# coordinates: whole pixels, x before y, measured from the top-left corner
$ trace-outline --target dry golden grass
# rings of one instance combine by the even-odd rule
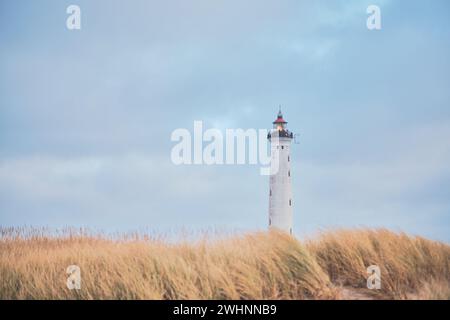
[[[365,288],[367,275],[366,268],[371,265],[379,265],[381,272],[381,291],[370,290],[370,294],[384,298],[401,299],[407,299],[411,293],[417,292],[430,283],[440,283],[444,286],[448,286],[450,281],[450,245],[424,239],[420,237],[411,237],[404,234],[397,234],[384,229],[374,230],[338,231],[322,234],[317,240],[308,242],[307,247],[316,258],[318,263],[326,272],[333,283],[352,288]]]
[[[0,299],[336,299],[349,298],[448,299],[450,284],[450,247],[444,244],[382,230],[338,231],[324,234],[303,244],[290,236],[273,232],[252,234],[224,239],[172,243],[158,239],[150,239],[137,236],[114,240],[81,232],[64,232],[55,236],[47,236],[45,231],[39,230],[0,229]],[[373,264],[379,265],[382,272],[382,289],[375,294],[373,290],[366,290],[366,267]],[[66,267],[75,264],[81,268],[82,290],[68,290],[66,286]]]
[[[420,289],[416,292],[409,295],[407,299],[422,300],[450,300],[450,283],[447,281],[442,281],[432,280],[428,282],[425,282]]]

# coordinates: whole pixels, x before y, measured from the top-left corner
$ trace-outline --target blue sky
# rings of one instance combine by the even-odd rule
[[[255,1],[170,0],[166,1],[24,1],[2,0],[0,4],[0,225],[86,226],[108,230],[130,230],[145,227],[163,232],[172,228],[207,229],[212,227],[246,230],[264,229],[267,223],[268,181],[255,166],[174,166],[170,160],[170,133],[177,128],[192,128],[194,120],[203,120],[208,127],[227,128],[270,128],[280,103],[291,130],[301,134],[301,143],[293,147],[293,166],[295,233],[302,237],[327,228],[364,226],[390,228],[450,242],[450,18],[450,3],[446,0],[418,1]],[[366,7],[371,4],[380,5],[382,17],[382,31],[369,31],[366,27]],[[82,30],[66,30],[66,8],[71,4],[80,5],[82,14]]]

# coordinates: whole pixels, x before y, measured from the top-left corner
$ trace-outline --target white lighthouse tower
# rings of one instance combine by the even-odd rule
[[[280,108],[277,118],[273,123],[273,129],[269,132],[268,136],[271,146],[271,160],[272,166],[270,178],[269,205],[269,229],[277,229],[292,234],[293,232],[293,206],[291,180],[291,170],[290,166],[291,160],[290,154],[291,144],[293,138],[293,134],[287,130],[287,123],[284,119]]]

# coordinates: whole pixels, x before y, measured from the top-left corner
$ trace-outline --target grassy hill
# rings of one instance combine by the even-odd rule
[[[383,230],[342,230],[324,233],[317,238],[303,242],[286,235],[273,232],[257,233],[223,239],[173,243],[167,241],[136,236],[112,240],[105,237],[79,233],[63,232],[59,235],[49,236],[38,230],[26,230],[2,228],[0,232],[0,299],[450,299],[450,245]],[[66,286],[66,268],[70,265],[78,265],[81,270],[81,290],[69,290]],[[366,285],[367,269],[371,265],[378,265],[381,270],[381,290],[369,290]]]

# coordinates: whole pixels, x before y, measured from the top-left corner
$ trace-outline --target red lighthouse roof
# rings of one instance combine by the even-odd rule
[[[280,110],[278,114],[277,118],[273,123],[273,124],[277,124],[281,123],[283,124],[287,124],[287,121],[284,120],[283,117],[281,110],[281,107]]]

